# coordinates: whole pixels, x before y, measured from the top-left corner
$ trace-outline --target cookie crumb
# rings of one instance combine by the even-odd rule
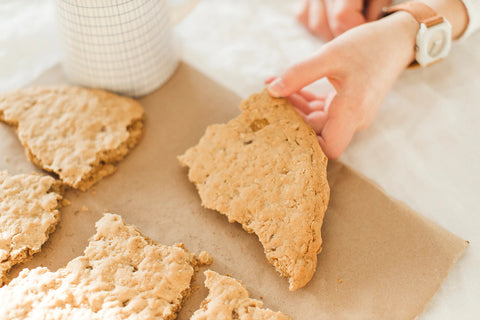
[[[192,288],[194,292],[198,291],[199,290],[199,286],[198,285],[194,285]]]
[[[202,251],[198,256],[198,260],[200,265],[211,265],[213,261],[213,259],[211,255],[207,252],[206,251]]]
[[[337,280],[339,284],[343,283],[343,280],[341,278],[337,278],[339,279]]]
[[[87,208],[84,204],[84,206],[82,206],[81,210],[83,211],[81,212],[85,212],[89,211],[88,206]]]
[[[250,295],[246,287],[239,281],[233,278],[221,275],[211,270],[204,271],[206,277],[205,286],[209,289],[209,293],[202,303],[200,309],[196,310],[190,320],[211,319],[259,319],[282,320],[292,320],[290,317],[280,312],[276,312],[270,309],[263,307],[263,301],[250,298]]]
[[[63,198],[62,202],[62,206],[65,207],[71,205],[71,203],[68,199],[64,198]]]

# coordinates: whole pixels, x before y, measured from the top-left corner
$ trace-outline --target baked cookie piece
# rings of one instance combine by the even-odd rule
[[[120,216],[107,213],[96,225],[97,231],[82,255],[69,262],[66,267],[53,272],[41,267],[29,270],[25,269],[8,285],[0,288],[0,314],[9,319],[161,319],[175,319],[184,299],[190,292],[190,286],[197,264],[196,256],[184,249],[182,245],[166,246],[157,244],[142,235],[135,227],[124,224]]]
[[[28,174],[10,175],[3,170],[0,174],[0,287],[6,280],[6,274],[14,265],[27,260],[32,255],[40,251],[41,247],[47,240],[50,233],[54,230],[59,218],[59,208],[61,204],[63,191],[60,182],[49,176],[44,176],[36,174]]]
[[[137,144],[142,132],[144,112],[142,106],[134,100],[100,90],[68,86],[58,86],[54,87],[35,87],[16,91],[0,95],[0,120],[5,122],[15,127],[22,145],[26,148],[26,154],[32,162],[47,171],[54,172],[65,184],[81,190],[85,190],[102,178],[113,173],[117,162],[124,158],[129,151]]]
[[[230,320],[237,319],[260,320],[286,320],[291,318],[279,312],[275,312],[269,309],[262,309],[263,304],[261,301],[249,298],[249,293],[240,281],[227,276],[223,276],[211,270],[208,270],[203,273],[206,275],[205,286],[209,289],[209,293],[207,297],[202,303],[201,308],[194,313],[190,320],[198,320],[219,319]]]
[[[287,100],[272,98],[265,90],[261,93],[253,95],[241,103],[241,115],[225,124],[217,124],[209,127],[197,146],[191,148],[183,155],[179,157],[181,164],[189,167],[188,179],[196,185],[203,204],[206,208],[214,209],[227,216],[229,221],[240,223],[245,230],[256,234],[263,245],[268,260],[284,276],[289,278],[290,290],[295,290],[305,285],[311,279],[316,268],[317,255],[321,250],[321,226],[329,198],[329,189],[326,172],[327,160],[318,143],[315,133],[296,112]]]

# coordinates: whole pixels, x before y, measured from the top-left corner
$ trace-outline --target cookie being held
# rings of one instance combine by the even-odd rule
[[[315,132],[296,112],[286,99],[272,98],[265,90],[261,93],[253,95],[241,103],[242,114],[228,123],[209,126],[197,146],[191,148],[178,158],[182,165],[189,167],[188,178],[196,186],[204,207],[216,210],[227,216],[229,221],[240,223],[245,230],[257,235],[263,246],[268,260],[281,275],[289,278],[290,290],[295,290],[304,286],[310,281],[316,269],[317,255],[321,250],[321,227],[329,199],[329,189],[326,172],[327,160],[318,143]]]
[[[190,320],[200,320],[219,319],[230,320],[239,319],[262,320],[291,320],[291,318],[279,312],[275,312],[269,309],[264,309],[261,301],[249,298],[249,293],[243,284],[239,281],[233,278],[227,276],[223,276],[211,270],[204,271],[206,277],[205,286],[209,289],[209,293],[207,297],[202,303],[201,309],[196,310]]]
[[[123,97],[101,90],[67,86],[55,86],[51,87],[34,87],[20,90],[0,95],[0,120],[5,122],[15,127],[20,140],[30,161],[47,171],[57,174],[62,182],[76,189],[85,190],[105,176],[112,174],[116,169],[116,165],[138,142],[142,133],[144,112],[142,106],[133,99]]]
[[[61,204],[63,191],[60,182],[49,176],[44,176],[36,174],[28,174],[10,175],[3,170],[0,174],[0,287],[6,280],[6,274],[14,265],[26,261],[34,254],[40,251],[41,247],[47,240],[50,234],[54,230],[59,218],[59,208]]]

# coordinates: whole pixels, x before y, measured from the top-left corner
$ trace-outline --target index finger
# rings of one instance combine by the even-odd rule
[[[328,50],[328,45],[325,45],[317,52],[308,58],[296,63],[288,68],[281,76],[269,84],[268,90],[272,96],[279,97],[286,97],[302,89],[309,84],[310,84],[319,79],[330,75],[332,71],[340,65],[332,56],[333,55],[332,50]]]

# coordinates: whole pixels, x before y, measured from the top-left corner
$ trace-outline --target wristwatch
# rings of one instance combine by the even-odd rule
[[[423,3],[416,1],[409,1],[391,7],[383,8],[386,15],[399,11],[405,11],[412,15],[420,24],[420,28],[417,34],[416,39],[415,51],[416,51],[415,57],[416,61],[411,66],[419,65],[423,67],[430,65],[438,61],[447,56],[451,48],[451,25],[445,18],[439,15],[430,7]]]

